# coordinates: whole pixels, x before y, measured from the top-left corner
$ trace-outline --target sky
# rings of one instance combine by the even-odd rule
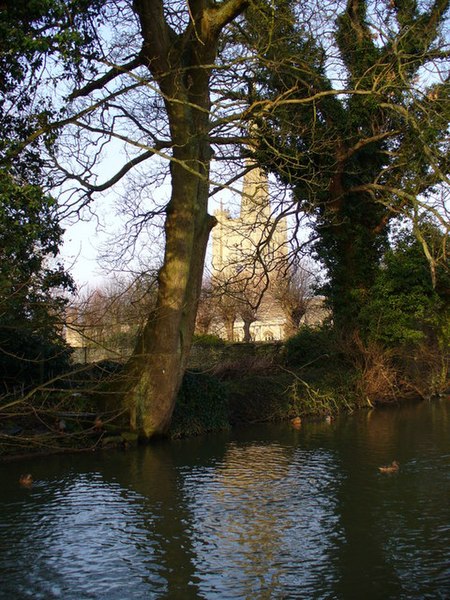
[[[84,221],[66,224],[63,245],[61,249],[61,254],[65,267],[74,277],[79,293],[87,291],[93,291],[96,287],[100,287],[114,275],[101,259],[102,253],[113,236],[114,232],[123,227],[124,217],[117,214],[117,206],[120,206],[120,195],[111,192],[94,202],[93,208],[94,216],[88,213]],[[238,214],[240,207],[240,195],[241,181],[233,185],[234,191],[228,190],[223,190],[211,198],[209,204],[209,213],[213,214],[218,209],[223,207],[231,210],[232,214]],[[163,248],[150,239],[150,245],[147,240],[141,242],[138,257],[144,266],[134,268],[138,272],[150,267],[155,267],[163,253]],[[118,263],[116,273],[126,274],[126,269],[133,270],[133,263],[129,262],[122,266]],[[170,186],[161,187],[158,196],[167,199],[170,193]],[[206,269],[211,268],[211,253],[211,236],[205,263]],[[269,188],[273,200],[277,194],[277,187],[271,177]],[[299,239],[308,238],[309,230],[305,227],[296,233]],[[112,245],[117,247],[118,243]]]
[[[97,228],[93,220],[89,222],[79,222],[66,226],[63,242],[60,254],[66,268],[73,276],[77,284],[78,288],[93,287],[100,285],[105,278],[105,273],[98,261],[98,255],[99,249],[105,240],[104,234],[96,229]]]
[[[86,217],[86,220],[63,224],[65,231],[63,238],[63,244],[60,250],[60,256],[64,263],[65,268],[71,273],[75,280],[79,291],[101,287],[103,283],[112,277],[109,267],[101,259],[102,252],[113,237],[115,232],[123,225],[124,218],[118,215],[113,198],[106,197],[96,203],[95,210],[95,216]],[[145,261],[145,256],[153,256],[153,263],[155,263],[155,256],[161,256],[163,251],[155,243],[149,253],[146,241],[142,242],[141,255]],[[218,197],[210,206],[210,214],[220,206]],[[127,268],[127,264],[123,268],[117,263],[119,272]],[[210,252],[207,256],[207,265],[210,260]]]
[[[64,233],[60,255],[66,268],[73,276],[79,290],[90,289],[100,286],[111,277],[108,267],[101,259],[102,252],[114,236],[114,232],[122,227],[127,218],[117,213],[120,202],[120,191],[111,191],[93,202],[92,213],[84,212],[84,219],[73,223],[69,222],[63,223]],[[210,198],[209,211],[212,215],[223,203],[228,208],[238,210],[239,193],[224,190]],[[151,262],[156,263],[163,251],[157,244],[149,243],[154,247],[149,250],[149,245],[148,241],[142,241],[140,252],[145,264]],[[100,181],[107,180],[118,167],[114,160],[105,162],[101,169]],[[155,194],[158,204],[164,203],[170,197],[170,186],[164,183]],[[147,208],[151,205],[151,200],[147,198],[146,203]],[[210,252],[208,252],[206,264],[210,263]],[[145,263],[146,257],[154,257]],[[118,266],[119,273],[122,268]],[[241,187],[237,183],[236,188]]]

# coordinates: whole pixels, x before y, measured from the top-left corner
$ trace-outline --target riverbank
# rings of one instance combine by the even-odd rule
[[[334,419],[338,414],[389,403],[397,403],[427,397],[417,391],[417,386],[398,385],[386,363],[372,357],[372,365],[367,357],[364,369],[351,360],[349,351],[337,351],[330,346],[329,338],[317,331],[293,343],[194,345],[190,366],[184,377],[168,435],[172,439],[194,436],[251,424],[313,419]],[[37,390],[0,407],[0,460],[24,455],[92,451],[114,447],[128,448],[139,443],[138,436],[129,430],[127,414],[105,403],[102,393],[104,382],[120,375],[121,363],[105,361],[91,365],[77,365],[56,390]]]

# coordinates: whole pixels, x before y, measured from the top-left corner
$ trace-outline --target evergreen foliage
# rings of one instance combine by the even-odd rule
[[[62,334],[65,301],[63,291],[73,289],[73,281],[56,259],[63,232],[59,223],[57,202],[45,190],[53,182],[45,172],[41,141],[33,137],[36,131],[43,131],[50,118],[55,116],[51,90],[70,72],[75,78],[80,74],[82,50],[92,45],[93,35],[92,20],[95,0],[82,2],[6,0],[0,7],[0,279],[0,375],[2,392],[41,383],[68,366],[69,351]],[[55,140],[50,128],[43,140],[46,149],[50,150]],[[62,67],[57,69],[51,60],[57,55],[62,61]],[[26,142],[28,146],[20,153],[16,153]]]
[[[207,347],[223,347],[227,343],[223,339],[216,335],[212,334],[196,334],[193,339],[193,343],[198,346]]]
[[[392,310],[406,312],[398,330],[378,329],[366,308],[388,290],[390,298],[400,297],[393,278],[382,280],[392,267],[388,246],[390,223],[401,214],[415,220],[430,207],[448,174],[448,126],[449,118],[448,41],[443,33],[450,0],[396,0],[392,2],[349,0],[339,16],[331,40],[324,35],[331,27],[311,11],[309,22],[301,12],[314,4],[280,0],[274,2],[237,0],[192,3],[137,0],[131,3],[94,0],[6,0],[0,4],[0,154],[4,258],[1,275],[2,314],[5,319],[3,353],[9,359],[18,357],[41,368],[44,350],[36,345],[37,337],[58,345],[57,315],[62,303],[51,295],[54,289],[71,285],[61,268],[49,266],[48,259],[56,256],[60,235],[53,201],[46,193],[58,168],[59,179],[78,183],[71,206],[88,204],[93,193],[106,191],[136,166],[156,157],[169,159],[172,188],[170,200],[157,214],[165,212],[166,254],[159,278],[156,318],[151,314],[127,369],[126,405],[132,408],[131,423],[147,437],[166,432],[191,345],[208,235],[215,221],[208,215],[209,171],[214,135],[229,134],[214,144],[216,149],[232,144],[234,100],[248,105],[238,118],[239,127],[247,126],[253,158],[292,187],[299,210],[309,213],[314,229],[315,252],[328,271],[327,293],[337,327],[382,336],[383,343],[418,341],[432,324],[424,316],[431,304],[438,311],[442,297],[437,262],[431,263],[432,291],[410,289]],[[98,177],[98,162],[110,143],[121,143],[125,162],[105,183]],[[226,73],[228,54],[217,55],[233,43],[236,61],[228,96],[221,94],[221,77],[212,82],[216,72]],[[137,230],[142,229],[155,211],[136,205]],[[242,62],[239,48],[246,48],[254,59],[255,71]],[[27,339],[12,353],[9,346],[25,332]],[[221,36],[236,19],[235,39]],[[104,36],[98,35],[104,15],[109,29]],[[56,171],[44,171],[43,154]],[[433,257],[425,234],[421,234],[428,255]],[[416,314],[407,310],[411,300],[417,304]],[[59,132],[62,151],[58,153],[55,138]],[[241,16],[251,4],[247,21]],[[378,271],[385,256],[385,272]]]
[[[224,387],[219,380],[212,376],[204,373],[190,371],[185,373],[182,385],[178,397],[169,434],[173,438],[192,435],[196,435],[212,431],[217,431],[229,428],[228,398]]]
[[[267,46],[256,21],[249,20],[246,36],[258,54],[258,69],[248,95],[251,117],[256,125],[255,157],[293,189],[299,210],[310,214],[313,231],[312,239],[316,255],[326,268],[328,281],[323,290],[331,304],[335,326],[349,331],[361,328],[360,312],[369,300],[380,262],[388,246],[390,223],[401,214],[417,222],[420,213],[430,211],[448,228],[444,215],[435,210],[432,193],[447,193],[449,100],[448,63],[448,43],[443,34],[448,17],[449,1],[437,0],[426,5],[409,0],[397,0],[387,7],[385,3],[350,0],[335,22],[333,42],[328,36],[312,35],[301,18],[301,11],[295,2],[281,0],[276,3],[276,15],[267,7],[267,25],[271,24],[275,43]],[[328,25],[320,19],[320,12],[310,18],[324,34]],[[434,75],[428,79],[423,75],[427,70]]]
[[[48,124],[62,114],[64,109],[54,103],[56,96],[54,92],[58,85],[69,78],[79,81],[88,73],[92,75],[95,71],[92,60],[96,56],[95,41],[95,27],[99,25],[103,2],[96,0],[69,1],[61,0],[5,0],[0,7],[0,121],[0,153],[1,163],[17,172],[26,167],[26,181],[34,183],[43,183],[39,146],[43,141],[49,150],[55,140],[55,133]],[[46,135],[40,140],[36,132]]]
[[[45,195],[37,185],[17,184],[10,175],[2,172],[0,176],[0,373],[1,389],[5,392],[17,386],[26,386],[44,381],[67,365],[69,352],[62,336],[62,319],[65,301],[61,291],[73,289],[73,281],[56,259],[63,232],[59,224],[54,199]]]
[[[386,348],[396,349],[417,346],[423,344],[432,346],[437,344],[444,353],[448,353],[450,338],[450,265],[448,257],[440,262],[436,274],[436,286],[433,283],[430,266],[423,252],[421,245],[411,232],[401,232],[391,249],[386,252],[383,262],[377,274],[370,298],[367,302],[361,316],[368,340],[382,343]],[[445,238],[439,228],[429,222],[423,225],[428,246],[436,253],[445,252]]]
[[[284,353],[286,364],[290,367],[301,368],[307,365],[323,366],[329,364],[331,356],[335,354],[335,347],[332,330],[328,327],[316,328],[302,326],[296,335],[287,340],[284,347]]]

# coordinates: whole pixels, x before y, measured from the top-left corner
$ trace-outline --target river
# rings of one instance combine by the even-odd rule
[[[450,599],[450,400],[441,400],[343,415],[334,421],[306,422],[297,430],[289,424],[257,426],[193,439],[160,443],[138,449],[33,458],[0,464],[0,599],[126,600],[131,599],[334,599]],[[378,467],[395,459],[401,464],[398,473],[380,474]],[[17,482],[22,472],[31,472],[35,482],[27,489]]]

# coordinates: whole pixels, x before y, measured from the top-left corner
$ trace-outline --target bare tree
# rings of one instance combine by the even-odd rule
[[[240,299],[239,304],[239,314],[243,321],[243,328],[244,332],[243,341],[247,343],[252,341],[251,331],[250,330],[252,323],[257,320],[257,310],[251,302],[247,295],[243,295]]]
[[[209,279],[204,282],[200,295],[196,321],[196,332],[201,335],[204,335],[210,333],[211,324],[217,315],[217,304],[212,283],[210,279]]]
[[[408,21],[407,1],[393,3],[397,21],[388,15],[389,34],[383,42],[393,51],[375,61],[375,69],[362,67],[346,86],[333,86],[324,72],[344,63],[334,41],[325,49],[306,30],[315,23],[314,2],[227,0],[212,2],[208,0],[111,0],[104,4],[99,22],[91,32],[92,46],[76,61],[72,79],[64,70],[66,63],[52,64],[52,75],[56,74],[65,94],[61,115],[42,114],[36,119],[38,127],[28,141],[35,142],[39,135],[59,136],[57,146],[48,146],[55,180],[65,188],[67,212],[78,210],[112,187],[123,185],[120,196],[133,218],[129,231],[130,243],[147,230],[151,217],[164,221],[164,260],[158,276],[158,298],[126,367],[123,388],[119,391],[129,409],[131,426],[147,438],[167,431],[192,341],[208,237],[216,221],[207,211],[208,197],[232,188],[243,172],[256,168],[243,162],[244,155],[265,163],[302,199],[301,206],[313,218],[327,217],[326,230],[352,259],[356,247],[344,235],[353,231],[343,207],[359,218],[358,201],[362,194],[375,214],[370,224],[375,234],[384,225],[382,205],[390,215],[408,211],[403,185],[409,188],[421,178],[412,176],[401,157],[390,163],[388,158],[402,138],[398,125],[407,108],[411,76],[406,53],[390,40],[414,40],[411,31],[425,22],[418,17]],[[349,1],[346,16],[348,56],[369,57],[364,48],[376,51],[373,27],[368,18],[373,13],[381,23],[388,8],[378,2],[368,3]],[[374,149],[381,168],[370,181],[351,181],[357,160],[359,168]],[[258,266],[269,253],[274,229],[269,226],[255,248],[253,264]],[[424,110],[407,117],[410,149],[420,137],[421,127],[414,129]],[[436,0],[427,13],[429,23],[444,13],[448,2]],[[363,136],[359,137],[358,110],[370,114]],[[154,187],[171,182],[166,196],[155,203]],[[422,93],[419,97],[436,117],[435,100]],[[400,64],[399,74],[408,85],[397,86],[389,80]],[[224,158],[235,172],[226,178],[218,164]],[[63,24],[70,32],[78,17],[74,9]],[[432,42],[420,61],[415,61],[414,69],[421,68],[432,53]],[[435,91],[448,96],[448,81],[444,78]],[[428,183],[436,183],[436,172],[447,165],[439,160]],[[243,12],[250,6],[250,28],[244,27]],[[371,112],[374,89],[380,110]],[[427,153],[442,145],[421,144]],[[122,161],[113,173],[111,156]],[[343,195],[342,183],[349,184],[351,194]],[[418,175],[424,165],[416,151]],[[385,186],[384,176],[401,174],[390,178],[390,188]],[[407,198],[417,198],[415,186]],[[318,32],[328,31],[324,21]],[[267,218],[259,210],[258,222]],[[330,124],[338,128],[329,136]],[[263,279],[271,267],[262,268]],[[389,132],[380,126],[389,123]],[[282,204],[281,213],[290,211]]]
[[[297,332],[302,319],[306,314],[313,298],[313,285],[315,277],[311,269],[301,263],[294,267],[290,268],[284,275],[277,278],[275,289],[276,297],[283,309],[286,317],[285,332],[285,337],[290,337]]]
[[[226,281],[222,282],[215,280],[214,285],[214,295],[217,308],[217,315],[223,323],[226,331],[227,340],[231,342],[235,341],[234,328],[238,313],[238,301],[236,295],[233,290],[233,285]]]
[[[125,359],[131,354],[137,339],[147,320],[149,314],[155,307],[157,290],[155,275],[145,274],[132,279],[117,277],[94,289],[77,297],[69,308],[66,320],[67,338],[74,347],[82,347],[90,355],[86,357],[90,360],[99,360],[103,358]]]
[[[210,91],[211,74],[215,66],[222,30],[248,6],[248,0],[229,0],[213,4],[207,1],[167,2],[160,0],[137,0],[131,4],[114,1],[106,14],[108,27],[118,27],[112,34],[113,44],[100,54],[99,69],[101,74],[71,91],[72,108],[67,128],[78,128],[79,147],[77,171],[66,167],[71,157],[53,157],[66,176],[86,187],[89,194],[102,191],[119,182],[128,172],[150,160],[169,160],[171,195],[164,209],[165,246],[163,263],[158,275],[158,293],[156,306],[142,331],[132,356],[126,366],[123,391],[126,405],[130,410],[131,425],[146,437],[164,433],[168,427],[190,349],[201,286],[204,260],[209,233],[215,221],[207,212],[211,150],[209,137],[212,126]],[[129,160],[106,183],[96,184],[92,177],[95,162],[100,158],[100,152],[91,158],[92,135],[101,147],[110,142],[128,147]],[[142,205],[141,228],[155,211]]]

